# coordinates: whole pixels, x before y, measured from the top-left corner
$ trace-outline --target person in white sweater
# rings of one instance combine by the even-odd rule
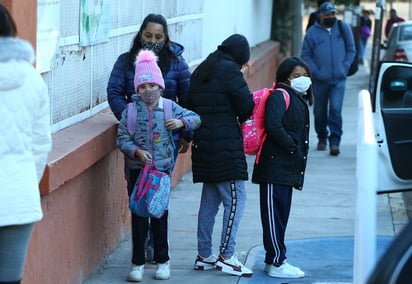
[[[39,183],[43,174],[47,160],[48,154],[51,149],[50,112],[48,89],[41,76],[32,65],[34,61],[34,51],[30,43],[16,37],[17,33],[16,26],[8,10],[0,3],[0,145],[0,283],[20,283],[29,242],[35,222],[40,220],[43,215],[40,200]]]

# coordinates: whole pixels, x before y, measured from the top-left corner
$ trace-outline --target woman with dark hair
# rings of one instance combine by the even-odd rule
[[[309,110],[308,105],[312,105],[313,99],[311,89],[311,74],[309,68],[303,60],[297,57],[289,57],[279,65],[276,76],[276,88],[285,89],[289,96],[289,106],[287,107],[283,91],[275,89],[273,93],[268,97],[265,107],[265,129],[268,136],[263,143],[258,163],[255,162],[252,178],[252,182],[260,185],[260,206],[264,248],[266,252],[265,259],[265,271],[270,277],[289,278],[304,278],[304,272],[286,262],[286,248],[284,239],[290,211],[292,198],[292,188],[302,190],[309,146]]]
[[[35,222],[41,220],[43,215],[39,190],[39,184],[45,168],[48,154],[51,149],[50,116],[50,109],[48,89],[41,76],[32,65],[35,58],[34,50],[28,41],[17,38],[16,26],[10,14],[4,6],[0,4],[0,96],[1,100],[0,113],[0,169],[0,283],[17,284],[21,282],[29,241],[31,237]]]
[[[182,55],[184,50],[183,46],[169,39],[167,23],[165,18],[162,15],[156,14],[147,15],[134,39],[131,47],[129,51],[120,55],[115,63],[109,79],[107,90],[109,104],[115,116],[120,120],[122,111],[126,108],[127,103],[131,101],[131,97],[135,92],[133,84],[136,56],[141,49],[148,49],[153,51],[159,59],[158,63],[165,81],[165,89],[162,96],[182,104],[186,98],[189,88],[191,74],[188,66]]]
[[[167,20],[161,14],[150,14],[145,17],[138,32],[134,38],[132,45],[129,51],[120,55],[115,63],[108,82],[107,90],[108,102],[111,109],[118,120],[120,120],[122,112],[132,100],[132,96],[137,92],[134,87],[135,65],[136,57],[141,49],[147,49],[153,51],[159,59],[157,63],[160,68],[164,79],[165,87],[162,91],[162,96],[177,102],[182,106],[189,90],[190,78],[191,73],[188,66],[182,55],[184,50],[183,46],[170,40],[168,32]],[[187,151],[193,135],[191,131],[174,130],[174,134],[176,151],[174,151],[174,160],[176,160],[179,153],[183,153]],[[135,250],[135,242],[137,241],[134,237],[136,229],[136,216],[132,214],[132,232],[133,246],[132,267],[128,278],[129,282],[141,278],[136,276],[138,273],[135,268],[137,261],[137,253]],[[128,195],[130,196],[134,185],[129,183],[128,170],[128,158],[125,156],[125,176],[128,183]],[[148,256],[147,261],[151,261],[153,249],[152,239],[150,237],[147,252]]]
[[[133,85],[136,56],[141,49],[148,49],[154,52],[159,59],[157,63],[161,70],[165,83],[165,88],[161,96],[177,102],[181,105],[183,105],[189,89],[190,79],[191,74],[188,66],[182,55],[184,50],[183,46],[169,39],[167,21],[161,14],[150,14],[145,17],[139,30],[134,39],[131,47],[129,51],[120,55],[115,63],[108,82],[107,92],[109,105],[116,118],[120,121],[122,112],[131,101],[131,97],[135,92]],[[179,151],[175,151],[175,160],[177,157],[177,153],[183,153],[187,151],[192,137],[192,132],[181,132],[182,136],[175,133],[175,144]]]
[[[197,234],[198,242],[198,254],[193,267],[197,270],[217,269],[229,274],[248,277],[252,276],[252,271],[239,262],[235,255],[235,247],[237,230],[243,214],[246,198],[245,180],[248,180],[247,164],[242,142],[242,131],[239,124],[246,120],[253,112],[254,104],[252,95],[241,71],[242,66],[248,62],[250,55],[249,43],[245,37],[239,34],[235,34],[230,36],[196,68],[191,78],[190,90],[188,98],[188,107],[201,116],[202,124],[195,132],[192,148],[192,160],[193,182],[203,182],[202,194],[199,209]],[[221,202],[224,208],[223,226],[218,257],[213,253],[212,243],[213,227]]]

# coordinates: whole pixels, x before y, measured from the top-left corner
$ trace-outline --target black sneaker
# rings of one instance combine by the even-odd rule
[[[339,146],[337,145],[332,145],[334,144],[330,145],[330,155],[334,156],[338,156],[340,153]]]
[[[327,145],[326,140],[319,140],[318,144],[317,145],[317,150],[322,151],[326,150]]]

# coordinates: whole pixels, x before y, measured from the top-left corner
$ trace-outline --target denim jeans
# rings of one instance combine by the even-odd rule
[[[342,80],[335,84],[331,84],[315,80],[312,83],[312,88],[315,99],[314,105],[315,130],[319,140],[329,140],[329,144],[334,145],[339,145],[341,140],[342,132],[342,113],[343,99],[344,97],[346,80]]]
[[[367,42],[368,38],[362,38],[360,35],[359,40],[359,59],[362,63],[364,59],[364,55]]]

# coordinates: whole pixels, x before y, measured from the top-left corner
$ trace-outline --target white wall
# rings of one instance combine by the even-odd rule
[[[251,47],[270,39],[272,7],[273,1],[267,0],[204,0],[204,7],[203,34],[202,56],[205,57],[211,52],[215,50],[220,43],[229,36],[234,33],[242,34],[247,37]]]
[[[118,56],[130,48],[131,42],[139,28],[145,16],[150,13],[160,13],[167,19],[170,37],[173,41],[180,42],[185,48],[184,56],[190,67],[198,64],[226,38],[233,33],[240,33],[247,37],[252,47],[270,38],[272,6],[272,0],[118,0],[103,0],[110,2],[110,32],[109,41],[95,45],[83,47],[79,46],[79,40],[80,0],[57,1],[53,0],[40,0],[38,5],[50,5],[56,13],[42,12],[38,13],[38,20],[42,25],[40,33],[52,28],[57,31],[58,37],[56,50],[51,61],[51,66],[42,70],[43,79],[48,83],[51,100],[51,120],[53,133],[87,118],[108,107],[106,89],[108,79],[114,63]],[[61,14],[57,19],[55,13]]]

